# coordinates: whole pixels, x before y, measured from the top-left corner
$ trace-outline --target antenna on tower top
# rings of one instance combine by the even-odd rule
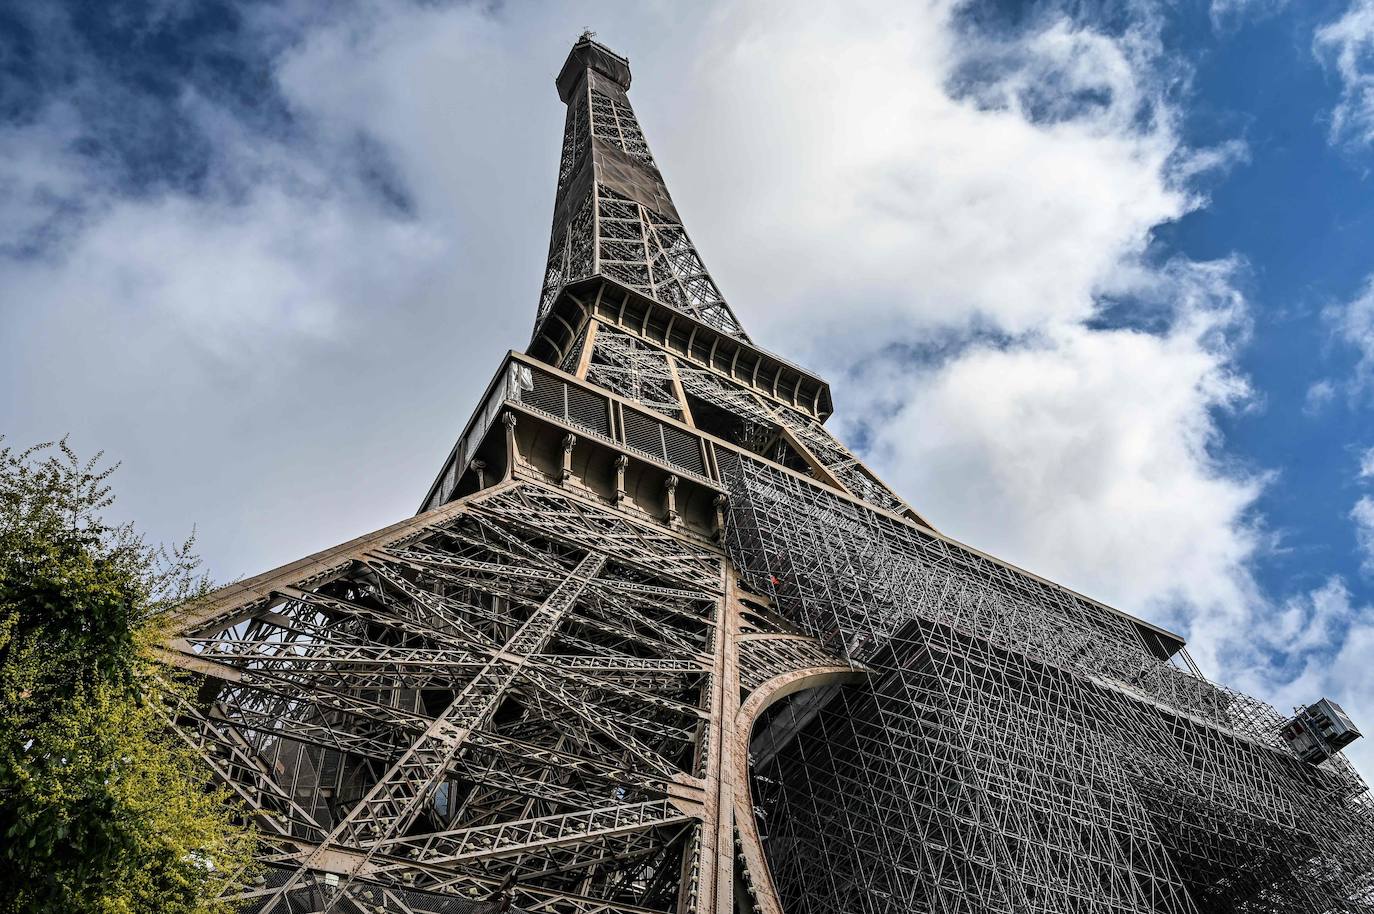
[[[586,26],[580,36],[580,40],[586,40],[590,41],[596,37],[597,33]]]

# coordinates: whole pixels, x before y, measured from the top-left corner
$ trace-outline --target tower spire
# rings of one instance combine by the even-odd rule
[[[631,76],[628,60],[594,39],[592,31],[584,31],[572,48],[555,82],[567,110],[549,255],[535,333],[564,287],[570,282],[597,274],[628,286],[737,339],[749,340],[706,268],[684,228],[628,98]]]

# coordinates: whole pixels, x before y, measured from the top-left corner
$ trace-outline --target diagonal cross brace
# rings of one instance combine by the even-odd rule
[[[681,811],[670,800],[662,799],[642,803],[617,805],[466,829],[454,832],[393,839],[388,845],[387,853],[394,855],[417,855],[425,864],[455,864],[523,854],[538,849],[585,843],[592,840],[688,821],[692,818]]]
[[[250,749],[234,739],[232,728],[219,725],[188,702],[178,700],[176,716],[192,721],[192,727],[179,725],[173,720],[172,730],[208,763],[221,782],[229,786],[277,836],[282,838],[301,837],[312,839],[325,831],[311,814],[299,805],[292,796],[273,779]],[[231,774],[230,765],[239,776]]]
[[[331,844],[369,848],[363,863],[384,843],[405,830],[418,814],[425,798],[448,769],[471,732],[486,722],[496,710],[523,663],[494,657],[388,770],[262,910],[260,914],[270,914],[312,866],[324,858]],[[508,640],[503,654],[520,658],[541,651],[552,638],[563,617],[606,563],[605,555],[589,552]],[[322,910],[327,911],[343,896],[352,875],[340,884]]]

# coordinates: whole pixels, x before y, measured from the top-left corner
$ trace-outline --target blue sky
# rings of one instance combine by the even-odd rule
[[[916,3],[580,3],[37,3],[0,1],[0,328],[0,431],[18,445],[69,433],[76,448],[121,460],[119,510],[165,541],[197,528],[208,565],[220,580],[253,573],[388,523],[413,510],[503,351],[525,344],[541,278],[563,112],[550,83],[570,43],[585,25],[632,59],[636,109],[695,240],[737,314],[759,342],[830,377],[840,409],[833,423],[925,516],[954,536],[1186,634],[1207,671],[1285,707],[1329,693],[1374,725],[1374,370],[1374,0],[999,3],[926,0]],[[1374,753],[1351,753],[1368,772]]]
[[[1333,571],[1358,582],[1363,554],[1347,516],[1357,491],[1360,459],[1372,440],[1366,391],[1350,388],[1360,350],[1343,339],[1332,311],[1356,296],[1370,269],[1370,241],[1374,239],[1374,209],[1369,134],[1356,131],[1332,137],[1334,112],[1340,104],[1340,77],[1313,52],[1313,32],[1342,15],[1341,4],[1296,4],[1283,15],[1271,15],[1219,35],[1201,30],[1187,44],[1198,44],[1196,135],[1206,140],[1228,131],[1246,142],[1248,161],[1208,187],[1209,204],[1159,232],[1160,243],[1197,257],[1242,256],[1248,265],[1247,294],[1254,303],[1252,336],[1237,360],[1263,398],[1263,408],[1224,417],[1222,426],[1230,451],[1258,466],[1277,468],[1281,474],[1256,505],[1284,537],[1283,546],[1259,567],[1262,581],[1275,590],[1310,584]],[[1313,391],[1332,391],[1329,400]]]

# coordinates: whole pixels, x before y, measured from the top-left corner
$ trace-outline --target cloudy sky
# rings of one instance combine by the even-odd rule
[[[222,581],[259,571],[411,514],[504,351],[526,343],[541,278],[563,114],[551,80],[582,27],[631,57],[637,111],[698,247],[742,320],[760,343],[831,378],[839,409],[834,426],[945,532],[1187,635],[1208,672],[1286,707],[1329,693],[1374,732],[1374,410],[1374,0],[1103,2],[702,3],[180,2],[38,4],[0,1],[0,433],[20,445],[69,434],[76,449],[120,460],[118,511],[164,541],[196,529],[211,572]],[[1374,773],[1374,749],[1352,754]]]

